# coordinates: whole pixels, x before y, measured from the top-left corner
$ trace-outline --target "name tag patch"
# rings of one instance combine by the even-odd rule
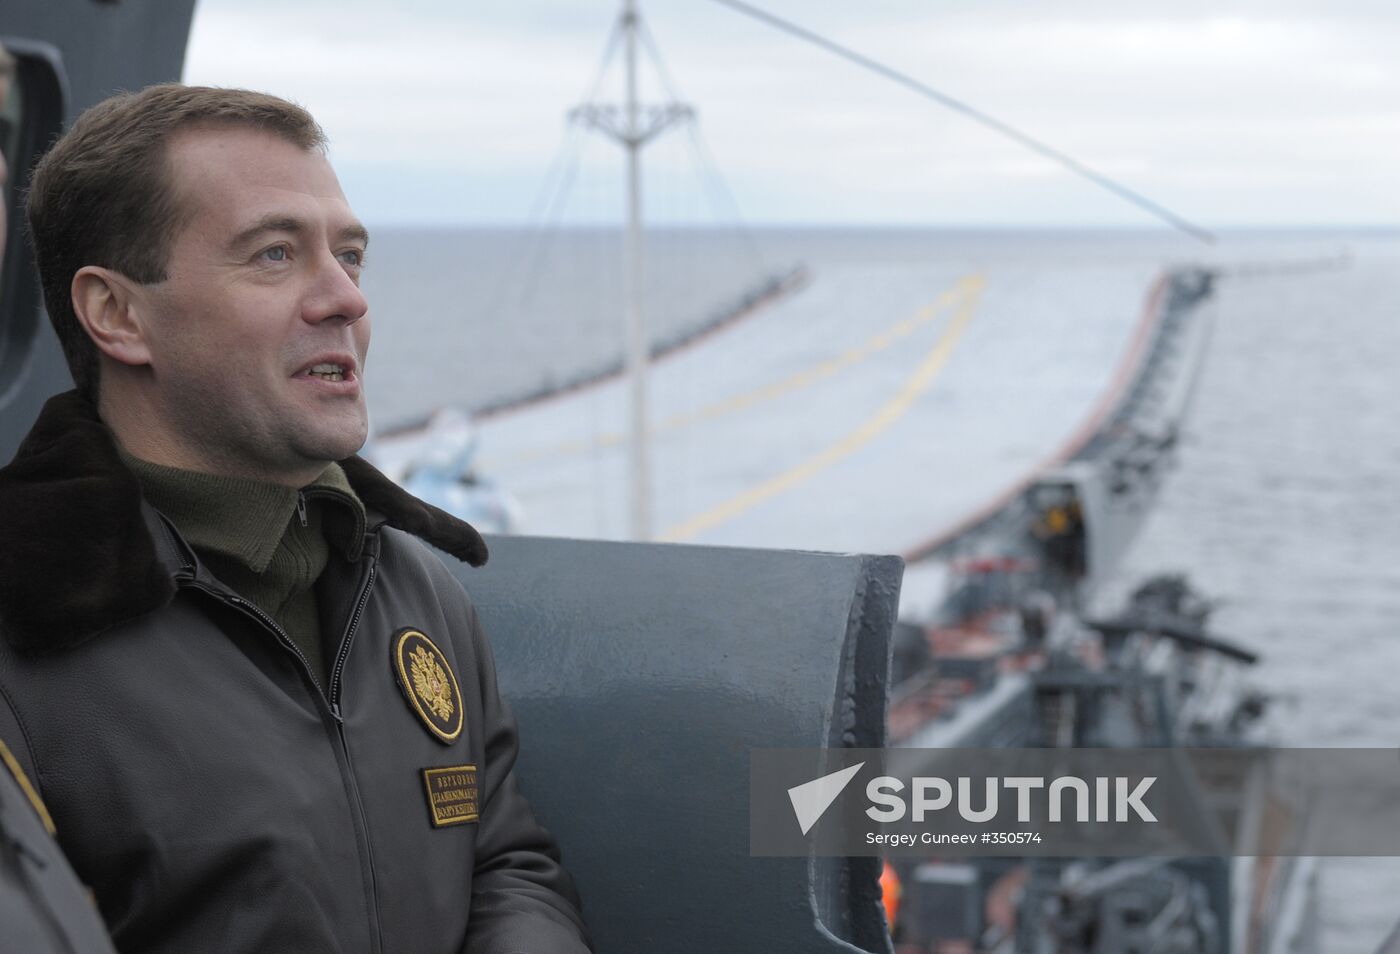
[[[478,774],[475,764],[422,770],[432,825],[436,828],[452,825],[479,821],[478,796]]]

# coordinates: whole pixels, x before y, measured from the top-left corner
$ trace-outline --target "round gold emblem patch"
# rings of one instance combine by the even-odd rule
[[[446,657],[425,633],[410,628],[399,631],[393,639],[393,665],[397,682],[411,708],[435,737],[445,744],[451,744],[459,737],[463,724],[462,700],[457,680]]]

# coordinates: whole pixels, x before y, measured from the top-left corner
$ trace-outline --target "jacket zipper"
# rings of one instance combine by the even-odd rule
[[[377,877],[367,818],[356,779],[340,706],[341,678],[347,658],[377,574],[377,560],[372,557],[351,618],[342,637],[333,667],[328,689],[327,700],[336,723],[339,738],[348,773],[349,785],[359,819],[368,866],[371,901],[374,914],[374,951],[383,951],[382,926],[379,912]]]
[[[349,651],[377,574],[377,562],[372,560],[367,575],[334,661],[329,686],[328,701],[335,716],[340,720],[340,699],[342,675]]]
[[[186,585],[206,593],[225,603],[236,607],[259,622],[273,633],[284,647],[292,652],[300,662],[304,672],[319,694],[324,697],[325,692],[304,654],[275,620],[251,602],[237,595],[225,592],[193,579],[188,579]],[[339,717],[332,707],[332,714],[338,721]]]
[[[377,563],[372,559],[349,623],[343,636],[337,653],[329,688],[322,687],[304,654],[274,619],[250,601],[234,594],[219,590],[192,578],[193,567],[186,565],[182,574],[185,584],[239,609],[259,622],[276,636],[281,644],[297,657],[305,674],[325,702],[334,721],[346,770],[348,786],[352,796],[368,869],[370,904],[373,921],[372,951],[383,951],[382,928],[379,915],[377,880],[366,815],[355,777],[339,701],[341,677],[351,644],[377,574]]]

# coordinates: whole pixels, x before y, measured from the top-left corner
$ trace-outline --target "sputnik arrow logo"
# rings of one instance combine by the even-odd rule
[[[865,764],[861,762],[852,766],[788,789],[788,794],[803,835],[807,834]]]

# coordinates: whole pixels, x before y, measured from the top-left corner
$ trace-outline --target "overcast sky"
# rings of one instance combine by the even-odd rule
[[[1396,224],[1400,217],[1400,3],[1303,0],[1013,3],[1003,0],[758,0],[757,4],[968,102],[1206,226]],[[566,133],[565,112],[582,99],[621,3],[607,0],[513,0],[507,3],[356,0],[200,0],[187,56],[186,82],[247,86],[285,95],[308,106],[327,129],[337,170],[355,208],[371,224],[506,224],[527,221]],[[697,110],[703,136],[747,223],[969,225],[1154,225],[1154,219],[1003,138],[827,53],[707,0],[642,0],[642,9],[680,93]],[[675,129],[647,151],[647,206],[651,219],[705,222],[735,217],[698,174],[690,136]],[[562,213],[566,222],[616,218],[622,198],[620,151],[597,135],[578,138],[582,166]],[[614,71],[601,99],[618,101],[621,72]],[[650,102],[665,99],[652,74],[643,74]]]

